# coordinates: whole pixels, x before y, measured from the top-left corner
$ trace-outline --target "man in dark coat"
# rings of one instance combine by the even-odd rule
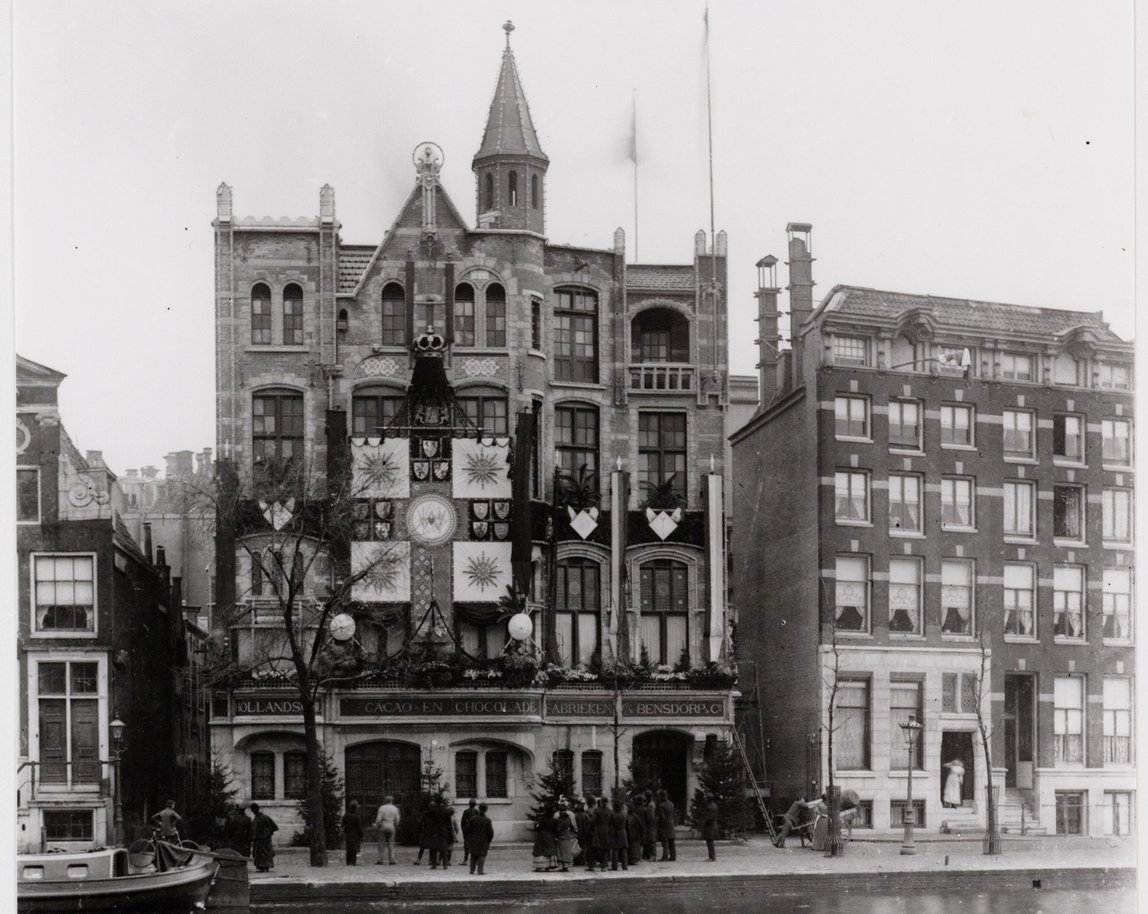
[[[611,815],[606,797],[601,797],[592,813],[590,828],[590,853],[588,857],[588,871],[593,872],[596,865],[600,865],[604,872],[610,854],[612,833],[611,822]]]
[[[662,848],[662,852],[659,862],[676,861],[675,818],[675,807],[664,789],[660,789],[657,793],[656,815],[658,839]]]
[[[268,816],[260,811],[258,803],[251,803],[250,808],[254,815],[252,826],[252,843],[253,857],[258,872],[267,872],[274,866],[274,852],[272,842],[272,834],[278,830],[277,824]]]
[[[637,801],[632,801],[627,808],[627,834],[629,845],[629,865],[638,865],[642,856],[642,849],[645,842],[645,832],[644,819],[641,807]]]
[[[246,857],[251,857],[252,827],[252,822],[240,808],[232,808],[229,812],[226,820],[224,836],[227,847]]]
[[[484,875],[484,866],[489,847],[493,839],[493,826],[486,814],[488,809],[487,804],[483,803],[478,805],[478,812],[468,822],[467,828],[464,834],[464,840],[470,861],[470,874]]]
[[[437,869],[441,864],[445,869],[446,863],[446,855],[449,842],[451,825],[450,818],[450,813],[441,796],[437,796],[432,800],[432,804],[426,815],[428,821],[427,835],[431,869]]]
[[[642,815],[645,828],[645,840],[643,846],[643,860],[655,861],[657,856],[657,840],[658,836],[656,806],[652,792],[648,790],[643,795]]]
[[[629,840],[627,832],[627,816],[622,800],[614,799],[612,806],[612,811],[610,815],[610,850],[611,870],[616,871],[620,861],[623,870],[628,870],[628,854]]]
[[[590,859],[591,816],[582,800],[576,800],[574,806],[574,816],[578,842],[580,849],[574,860],[574,865],[585,865]]]
[[[462,812],[461,819],[461,832],[463,839],[464,854],[462,864],[467,865],[469,858],[469,851],[467,847],[465,839],[467,834],[468,823],[477,813],[477,801],[473,798],[469,800],[467,809]]]
[[[357,865],[357,857],[360,851],[364,832],[359,812],[359,805],[356,800],[352,800],[342,821],[345,844],[346,864],[352,866]]]
[[[706,792],[704,799],[705,804],[702,811],[701,824],[701,836],[706,843],[709,861],[716,861],[715,841],[720,836],[719,817],[719,811],[714,796]]]

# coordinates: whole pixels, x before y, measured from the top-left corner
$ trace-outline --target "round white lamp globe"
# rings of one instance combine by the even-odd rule
[[[510,637],[517,641],[521,642],[526,640],[531,636],[533,629],[533,624],[529,615],[523,612],[513,615],[508,623],[508,630]]]

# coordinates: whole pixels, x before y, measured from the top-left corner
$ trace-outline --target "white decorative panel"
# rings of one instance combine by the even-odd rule
[[[509,476],[509,439],[484,439],[458,438],[453,440],[452,448],[453,466],[453,497],[468,499],[508,499],[512,497],[512,488]]]
[[[359,498],[408,498],[410,494],[409,440],[405,438],[384,439],[372,438],[351,438],[352,466],[352,496]]]
[[[406,541],[385,541],[381,542],[351,542],[351,575],[356,575],[366,570],[366,574],[352,586],[351,599],[363,602],[409,602],[411,598],[411,556],[410,543]]]
[[[358,366],[357,374],[361,377],[392,377],[399,373],[402,366],[397,359],[387,356],[376,356],[364,359]]]
[[[506,588],[512,583],[511,543],[477,542],[455,542],[453,546],[454,556],[453,592],[455,601],[472,602],[495,602],[507,593]]]

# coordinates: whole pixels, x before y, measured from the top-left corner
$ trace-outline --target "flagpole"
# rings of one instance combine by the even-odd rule
[[[716,244],[714,188],[712,108],[711,77],[711,57],[709,27],[709,5],[707,0],[704,18],[705,30],[706,88],[709,180],[710,224],[711,274],[710,286],[712,299],[714,326],[716,331],[718,324],[718,297],[716,263]],[[714,350],[714,372],[716,377],[718,369],[718,347],[715,343]]]
[[[634,262],[638,262],[638,227],[639,223],[638,214],[638,166],[636,120],[636,89],[633,89],[632,126],[631,153],[633,161],[634,209]]]

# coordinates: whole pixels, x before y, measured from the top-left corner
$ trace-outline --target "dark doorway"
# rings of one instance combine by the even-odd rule
[[[1005,675],[1005,706],[1004,710],[1006,787],[1028,789],[1033,788],[1034,704],[1034,684],[1032,675]]]
[[[970,804],[974,797],[974,741],[972,732],[943,731],[940,758],[940,789],[943,803],[946,783],[951,769],[944,767],[947,763],[957,760],[961,762],[964,768],[964,774],[960,793],[962,805]]]
[[[421,755],[418,745],[388,741],[381,741],[349,746],[345,753],[345,801],[357,800],[360,805],[360,814],[364,823],[372,823],[384,796],[391,795],[404,816],[415,814],[420,784]]]
[[[654,731],[637,735],[633,741],[633,772],[635,785],[656,781],[674,804],[678,821],[682,822],[686,809],[688,771],[693,740],[690,735],[669,731]]]

